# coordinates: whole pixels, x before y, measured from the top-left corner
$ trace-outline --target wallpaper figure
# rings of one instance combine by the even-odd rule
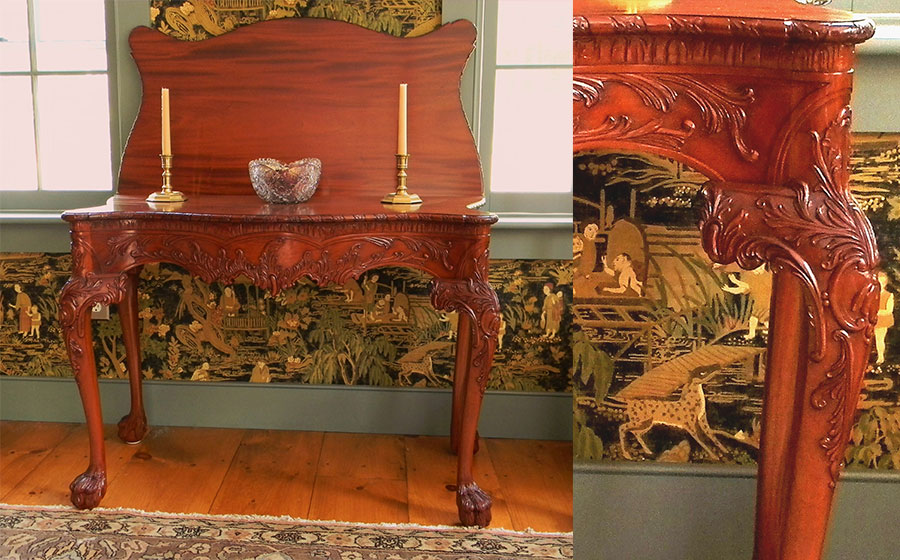
[[[875,337],[877,357],[875,364],[883,364],[885,360],[886,342],[887,332],[894,324],[894,294],[887,290],[888,274],[884,271],[878,272],[878,280],[881,287],[880,301],[875,328]]]
[[[232,287],[227,285],[223,290],[223,294],[220,300],[220,309],[229,317],[233,317],[240,312],[240,303],[236,296]]]
[[[711,442],[724,453],[728,452],[727,448],[717,439],[707,420],[706,399],[702,386],[721,371],[716,365],[699,368],[691,374],[691,379],[681,387],[679,399],[675,400],[667,400],[652,398],[637,398],[627,400],[625,404],[625,422],[619,426],[619,441],[622,454],[625,458],[632,459],[626,443],[626,435],[631,433],[646,454],[654,455],[643,436],[658,424],[682,430],[691,436],[714,461],[719,458],[708,443]]]
[[[378,286],[378,281],[379,277],[378,274],[372,274],[363,279],[362,285],[362,290],[364,306],[368,312],[375,308]]]
[[[208,362],[203,362],[199,368],[195,369],[191,377],[191,381],[210,381],[210,373],[209,375],[210,366]]]
[[[18,312],[18,333],[25,337],[30,333],[31,329],[32,318],[30,315],[30,310],[32,306],[32,302],[29,295],[23,291],[20,284],[15,284],[14,289],[16,296],[15,302],[9,306]]]
[[[440,385],[441,381],[433,368],[433,364],[432,355],[446,350],[452,346],[452,343],[440,341],[434,341],[412,349],[406,354],[397,359],[397,363],[400,365],[399,380],[401,385],[419,385],[424,386],[428,383]],[[413,374],[423,375],[424,379],[414,384],[411,379]],[[445,378],[444,381],[450,381]]]
[[[440,320],[444,325],[443,335],[447,336],[448,340],[455,340],[457,335],[459,315],[455,310],[450,312],[442,312],[440,316]]]
[[[581,234],[576,234],[573,240],[573,248],[577,254],[575,261],[575,268],[574,291],[578,297],[595,297],[597,281],[595,273],[598,252],[597,243],[597,237],[600,227],[595,223],[588,223]]]
[[[251,383],[267,383],[271,382],[271,377],[269,367],[264,361],[257,361],[251,373],[250,380]]]
[[[559,330],[564,311],[563,292],[552,293],[554,287],[552,283],[548,283],[544,285],[543,290],[545,297],[542,308],[542,312],[540,322],[541,327],[544,328],[544,337],[548,339],[556,338]]]
[[[601,258],[604,271],[607,275],[617,278],[618,287],[604,287],[603,292],[616,294],[620,294],[625,297],[641,297],[643,294],[643,283],[638,280],[633,265],[632,257],[627,253],[622,252],[614,259],[612,270],[607,266],[607,259],[605,255]]]
[[[392,320],[396,322],[408,322],[410,314],[410,300],[406,293],[399,291],[394,296],[393,301],[392,312],[393,316]]]
[[[31,325],[29,334],[25,336],[31,336],[40,339],[40,328],[42,320],[42,316],[36,305],[32,305],[26,313],[30,320]]]
[[[363,300],[363,292],[358,281],[353,278],[349,278],[344,284],[339,291],[345,295],[344,303],[353,304],[358,303]]]
[[[739,278],[735,273],[729,273],[728,278],[732,285],[727,284],[722,286],[723,291],[736,295],[747,295],[752,298],[753,304],[752,313],[749,319],[749,330],[743,339],[752,340],[757,337],[757,330],[761,323],[765,329],[768,325],[772,288],[772,274],[766,269],[767,265],[763,264],[751,271],[742,271]]]
[[[199,0],[150,0],[150,18],[152,26],[175,38],[194,41],[221,35],[242,26],[265,20],[296,17],[326,18],[355,23],[364,27],[396,36],[416,36],[424,34],[440,26],[441,0]]]

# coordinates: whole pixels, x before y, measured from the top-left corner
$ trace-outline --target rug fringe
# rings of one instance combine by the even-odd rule
[[[395,528],[400,529],[469,532],[503,535],[524,535],[553,538],[564,538],[573,536],[573,532],[541,532],[528,528],[522,532],[503,528],[478,528],[458,526],[438,525],[423,525],[412,523],[378,523],[350,522],[334,520],[317,520],[294,517],[287,515],[278,516],[262,515],[193,513],[182,513],[155,511],[151,512],[132,508],[110,508],[98,507],[88,511],[96,513],[124,513],[132,515],[142,515],[154,517],[181,518],[185,517],[218,520],[280,522],[299,524],[327,525],[345,527],[349,526],[385,529]],[[79,511],[71,506],[57,505],[23,505],[0,503],[0,509],[40,511],[66,511],[75,512]]]

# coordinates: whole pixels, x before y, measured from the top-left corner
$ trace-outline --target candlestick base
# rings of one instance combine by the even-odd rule
[[[161,191],[150,194],[145,200],[150,203],[174,203],[183,202],[188,199],[181,192],[173,190],[171,185],[172,171],[171,172],[173,156],[170,154],[160,154],[161,161],[163,182]]]
[[[396,154],[397,162],[397,186],[396,191],[385,196],[381,201],[384,204],[410,205],[415,204],[421,204],[423,201],[418,195],[407,192],[407,180],[408,176],[406,171],[408,167],[409,154]]]
[[[380,201],[385,204],[421,204],[423,201],[418,195],[409,193],[404,190],[389,194]]]
[[[150,194],[146,199],[147,202],[158,203],[169,203],[184,202],[187,198],[179,191],[170,190],[170,191],[163,190]]]

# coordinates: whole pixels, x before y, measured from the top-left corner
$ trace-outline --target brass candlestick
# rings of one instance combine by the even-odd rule
[[[409,154],[396,154],[397,162],[397,177],[398,181],[396,191],[383,198],[381,202],[387,204],[420,204],[424,201],[417,195],[408,193],[407,188],[407,180],[408,176],[407,172],[408,166]]]
[[[160,191],[152,193],[147,197],[146,201],[156,203],[168,203],[183,202],[187,199],[181,192],[173,190],[171,185],[172,171],[172,162],[173,156],[170,154],[160,154],[161,162],[163,171],[162,175],[163,179],[163,184]]]

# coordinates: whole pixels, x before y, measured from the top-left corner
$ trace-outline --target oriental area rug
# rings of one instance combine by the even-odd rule
[[[270,517],[193,515],[142,512],[135,510],[97,508],[90,511],[78,511],[70,508],[0,505],[0,558],[14,560],[118,560],[122,559],[185,560],[456,560],[565,559],[573,557],[572,534],[529,533],[498,530],[468,530],[462,528],[338,523]]]

